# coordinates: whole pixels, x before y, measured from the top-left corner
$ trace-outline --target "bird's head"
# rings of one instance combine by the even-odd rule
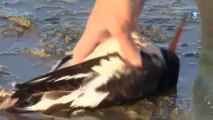
[[[182,19],[178,29],[168,49],[163,49],[162,47],[161,52],[162,54],[166,64],[166,70],[164,74],[160,80],[158,84],[158,86],[157,90],[159,91],[163,91],[176,87],[177,85],[179,73],[180,62],[178,57],[175,53],[177,46],[177,44],[180,39],[181,34],[183,30],[186,20],[187,17],[186,14],[185,14]]]
[[[149,55],[153,55],[153,54],[164,61],[165,65],[165,71],[162,76],[160,80],[158,81],[157,90],[160,91],[158,92],[163,91],[176,87],[177,85],[179,73],[180,62],[178,57],[175,52],[176,52],[177,44],[179,42],[180,38],[182,32],[186,21],[187,15],[185,14],[182,19],[177,31],[170,45],[169,45],[168,49],[162,48],[160,48],[150,41],[147,41],[144,39],[141,40],[142,37],[137,37],[140,35],[134,34],[132,35],[134,40],[138,47],[142,51],[148,53]]]

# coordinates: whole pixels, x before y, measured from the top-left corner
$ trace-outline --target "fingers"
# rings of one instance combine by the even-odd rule
[[[84,60],[95,48],[99,43],[100,41],[104,39],[106,35],[106,31],[100,31],[86,30],[82,36],[74,49],[73,54],[73,59],[72,64],[78,64],[84,61]]]
[[[137,47],[132,40],[130,33],[131,29],[128,23],[119,24],[117,23],[118,24],[116,28],[116,25],[114,25],[114,29],[113,30],[111,29],[109,30],[112,36],[113,37],[117,40],[118,40],[120,47],[121,56],[129,63],[135,67],[136,67],[140,68],[142,65],[142,61],[139,50],[138,51]]]

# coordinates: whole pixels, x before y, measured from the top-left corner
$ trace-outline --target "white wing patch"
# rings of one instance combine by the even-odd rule
[[[55,104],[55,100],[47,99],[49,98],[45,98],[43,99],[36,104],[35,105],[24,108],[25,110],[34,111],[44,111],[45,110],[54,104]]]
[[[95,107],[99,105],[101,101],[105,99],[109,93],[110,92],[97,92],[96,89],[101,86],[107,83],[110,79],[110,77],[104,76],[98,76],[98,77],[91,81],[88,85],[81,89],[85,89],[84,90],[82,94],[82,96],[81,96],[76,99],[71,103],[70,107],[91,107],[91,108]],[[69,99],[73,97],[71,96],[67,95],[69,96],[65,96],[65,98],[61,100],[63,101],[67,99]],[[81,92],[81,90],[78,91]]]
[[[120,49],[119,45],[118,40],[117,40],[113,38],[107,38],[107,39],[96,47],[93,51],[85,60],[85,61],[95,58],[102,56],[107,55],[111,53],[117,52],[120,53]]]
[[[100,66],[95,66],[91,68],[98,73],[103,76],[113,76],[120,77],[120,74],[128,74],[130,73],[130,69],[125,69],[127,68],[126,64],[122,61],[120,57],[113,57],[109,58],[109,60],[103,60],[100,62]]]
[[[55,80],[54,82],[57,82],[63,80],[69,80],[81,78],[86,78],[92,75],[92,73],[80,73],[72,76],[68,75],[67,75]]]
[[[31,83],[35,83],[43,81],[49,78],[50,77],[43,77],[45,78],[41,78],[37,80],[31,82]]]
[[[52,72],[57,69],[56,68],[58,69],[57,70],[64,68],[69,67],[73,64],[70,63],[72,63],[72,59],[70,59],[68,60],[64,63],[58,68],[56,67],[58,67],[62,60],[56,62],[56,64],[52,66],[52,67],[50,71],[51,72]]]
[[[97,88],[102,85],[107,83],[110,78],[101,76],[98,76],[88,84],[85,86],[74,91],[70,94],[64,96],[60,98],[53,100],[49,99],[45,97],[42,98],[37,104],[24,108],[24,109],[32,111],[42,111],[46,110],[50,107],[55,104],[65,104],[71,102],[70,107],[90,107],[92,108],[98,106],[102,100],[106,98],[109,93],[107,92],[97,92],[96,89]]]
[[[115,76],[119,78],[120,74],[128,74],[132,71],[129,69],[128,70],[124,62],[118,56],[116,57],[112,57],[108,59],[110,60],[101,60],[101,61],[99,66],[95,66],[92,68],[94,72],[100,74],[85,85],[67,95],[65,95],[57,99],[53,100],[43,97],[37,104],[24,108],[28,110],[39,111],[43,111],[55,104],[65,104],[71,102],[70,107],[89,107],[91,108],[96,107],[111,93],[107,92],[96,91],[96,89],[102,86],[107,84],[107,82],[111,80],[111,78]],[[87,76],[93,74],[92,73],[88,74],[77,75],[74,77],[89,77]],[[65,79],[70,79],[70,76],[66,76],[62,79],[67,78]],[[57,80],[63,80],[61,79],[63,78],[59,79]]]

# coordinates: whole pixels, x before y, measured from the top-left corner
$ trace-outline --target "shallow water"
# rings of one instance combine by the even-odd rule
[[[25,81],[38,75],[45,73],[50,70],[51,66],[65,54],[72,51],[73,47],[84,29],[85,24],[93,4],[95,0],[13,0],[1,0],[0,3],[0,85],[7,89],[11,88],[14,83]],[[188,18],[188,21],[178,47],[177,52],[181,61],[181,66],[177,92],[172,91],[167,94],[159,96],[155,96],[142,100],[135,104],[118,107],[109,108],[97,111],[87,112],[81,113],[77,115],[71,115],[68,113],[58,113],[54,119],[65,119],[70,118],[74,120],[77,119],[93,120],[106,119],[118,119],[122,120],[127,119],[154,120],[159,119],[164,120],[175,119],[186,120],[190,119],[192,102],[192,88],[198,72],[198,62],[200,46],[200,29],[199,18],[195,20]],[[172,36],[175,34],[176,27],[180,21],[183,13],[189,13],[192,11],[197,10],[196,3],[192,0],[150,0],[146,2],[140,18],[140,24],[146,28],[146,35],[148,36],[158,44],[163,47],[168,46]],[[50,119],[50,116],[45,116],[40,114],[26,115],[20,115],[1,112],[0,120],[11,119],[33,120],[36,119]],[[32,25],[28,27],[12,22],[8,19],[2,19],[5,17],[23,17],[32,22]],[[17,32],[17,28],[21,28],[21,30]]]

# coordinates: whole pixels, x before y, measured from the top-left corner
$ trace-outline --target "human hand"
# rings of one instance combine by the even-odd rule
[[[143,4],[142,0],[97,0],[87,23],[87,25],[84,33],[74,49],[73,64],[77,64],[83,61],[94,49],[105,37],[111,36],[118,40],[120,47],[120,55],[128,62],[132,65],[136,67],[140,67],[142,66],[142,62],[141,58],[140,53],[133,41],[130,35],[132,31],[136,31],[137,30],[138,22],[138,18]],[[109,48],[110,50],[110,45]]]

